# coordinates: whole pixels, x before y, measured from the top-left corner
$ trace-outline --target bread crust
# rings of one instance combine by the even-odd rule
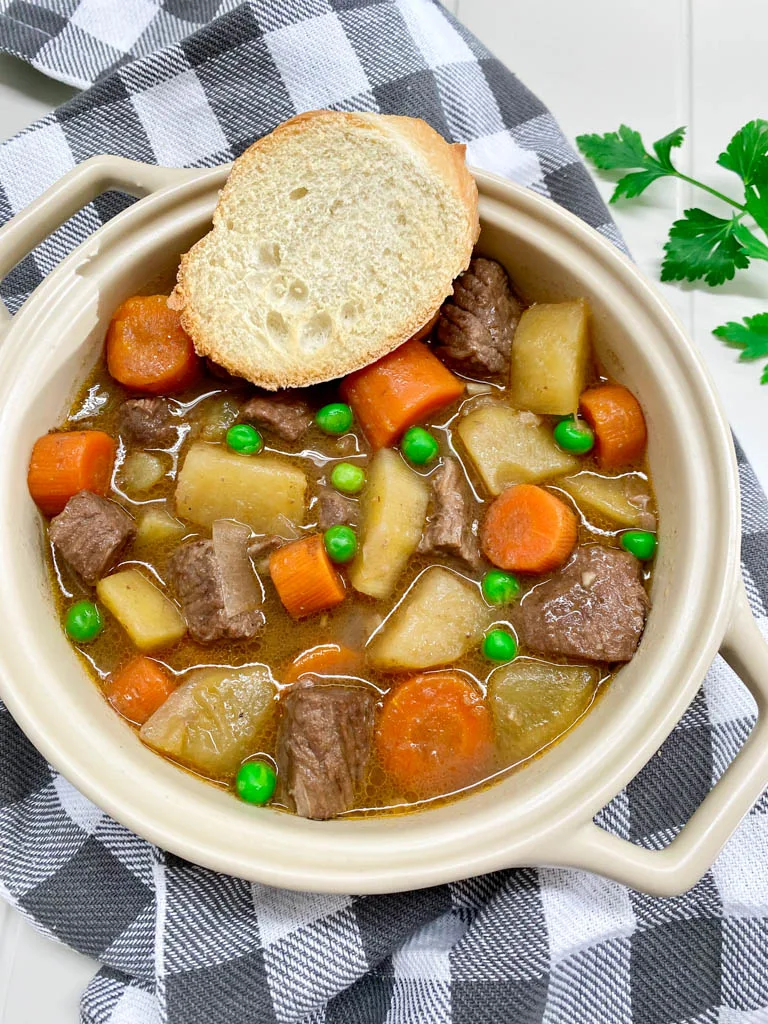
[[[450,286],[439,289],[417,308],[410,311],[395,331],[368,344],[361,351],[340,351],[340,346],[334,346],[334,353],[319,352],[300,364],[286,364],[279,373],[258,364],[258,357],[246,363],[228,349],[227,342],[206,328],[195,308],[193,289],[189,285],[189,271],[194,261],[204,260],[230,195],[238,189],[241,179],[249,173],[253,164],[268,160],[271,152],[291,136],[298,136],[323,121],[390,135],[407,148],[415,160],[424,162],[454,196],[466,215],[466,231],[455,260],[452,279],[466,269],[479,234],[477,185],[465,165],[465,145],[448,143],[423,120],[409,117],[319,110],[302,113],[278,126],[273,132],[253,143],[235,162],[220,195],[213,218],[214,228],[181,257],[176,286],[168,301],[169,306],[180,311],[182,325],[192,338],[198,354],[209,358],[229,371],[267,390],[303,387],[339,377],[370,364],[399,346],[427,325],[450,292]]]

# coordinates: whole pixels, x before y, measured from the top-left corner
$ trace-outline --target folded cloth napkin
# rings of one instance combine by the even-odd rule
[[[0,704],[0,883],[4,894],[37,928],[104,963],[82,998],[82,1019],[89,1024],[230,1024],[234,1022],[526,1024],[651,1024],[768,1021],[768,802],[763,796],[705,878],[685,896],[660,901],[582,872],[549,868],[507,871],[427,890],[383,897],[328,896],[281,891],[209,872],[156,849],[101,813],[41,758]],[[213,0],[26,0],[2,3],[0,45],[55,77],[91,88],[0,148],[0,219],[14,214],[78,161],[101,151],[172,165],[213,165],[230,159],[276,124],[301,110],[322,107],[419,115],[449,139],[468,143],[468,160],[550,196],[622,244],[590,180],[545,107],[441,6],[428,0],[268,0],[219,4]],[[755,703],[719,658],[682,721],[649,764],[598,818],[600,825],[650,848],[661,848],[676,834],[736,753],[755,721]],[[13,311],[60,257],[131,200],[108,194],[90,205],[17,267],[2,285],[2,296]],[[744,572],[754,612],[768,624],[768,505],[748,464],[740,457],[744,513]]]

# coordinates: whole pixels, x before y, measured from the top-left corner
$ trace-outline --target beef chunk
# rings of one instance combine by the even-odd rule
[[[258,609],[230,615],[226,611],[224,589],[220,566],[216,558],[213,540],[195,540],[178,548],[171,557],[168,568],[170,580],[180,600],[190,633],[195,640],[206,642],[223,638],[234,639],[252,638],[264,625],[264,614]]]
[[[571,562],[553,578],[532,590],[513,614],[513,621],[524,644],[533,651],[548,657],[564,657],[597,661],[626,662],[634,655],[643,629],[649,602],[642,581],[640,563],[629,553],[616,549],[594,545],[579,548]]]
[[[452,297],[443,304],[438,321],[436,352],[446,364],[468,375],[483,377],[500,374],[506,371],[509,361],[511,345],[523,308],[512,292],[506,272],[499,262],[478,257],[471,261],[468,269],[455,280]]]
[[[481,561],[477,539],[473,531],[472,502],[460,467],[456,459],[447,458],[431,477],[433,510],[419,546],[419,552],[426,554],[450,554],[463,560],[471,567],[476,568]]]
[[[94,584],[113,567],[121,553],[137,534],[134,520],[115,502],[87,491],[82,491],[69,499],[63,511],[50,522],[49,536],[56,550],[82,578],[87,584]]]
[[[355,502],[330,487],[322,487],[319,492],[317,509],[318,523],[318,528],[324,531],[335,525],[351,523],[356,518],[357,506]]]
[[[119,432],[127,443],[143,447],[168,448],[177,441],[177,431],[174,425],[169,404],[165,399],[157,397],[124,400],[119,412]]]
[[[352,808],[370,755],[373,731],[375,694],[364,685],[341,685],[318,682],[317,677],[305,676],[293,685],[280,701],[282,714],[276,752],[280,784],[279,797],[300,816],[317,819],[328,819]]]
[[[302,438],[312,422],[313,414],[309,405],[297,395],[289,392],[278,392],[272,395],[252,397],[242,408],[241,415],[243,419],[272,430],[280,437],[287,441],[294,442]]]

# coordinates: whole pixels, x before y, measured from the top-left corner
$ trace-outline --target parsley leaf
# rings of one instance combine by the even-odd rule
[[[752,216],[759,227],[768,235],[768,183],[761,183],[756,186],[746,188],[745,195],[747,212]]]
[[[622,124],[617,132],[610,132],[603,135],[597,134],[578,135],[576,142],[581,152],[599,168],[605,170],[636,168],[644,167],[652,158],[647,154],[640,134],[627,126]]]
[[[714,329],[713,334],[721,339],[729,346],[742,349],[739,359],[743,362],[768,357],[768,313],[761,313],[751,317],[745,317],[742,322],[729,322]],[[761,383],[768,383],[768,364],[765,365],[761,378]]]
[[[726,149],[718,158],[718,164],[740,176],[746,188],[756,183],[768,184],[768,120],[756,119],[743,126],[732,138]]]
[[[666,176],[668,172],[662,168],[652,167],[648,169],[630,173],[620,178],[610,199],[611,204],[622,198],[633,198],[639,196],[648,186],[661,177]]]
[[[715,286],[733,278],[736,270],[748,267],[750,261],[744,249],[733,233],[738,222],[735,218],[725,219],[717,217],[701,209],[694,208],[684,211],[684,217],[674,222],[670,230],[668,242],[664,246],[666,255],[662,264],[661,281],[680,280],[694,281],[702,278],[711,286]]]
[[[747,226],[740,222],[733,229],[734,236],[743,248],[747,256],[757,259],[768,260],[768,246],[759,240]]]
[[[681,146],[685,136],[686,126],[681,126],[662,138],[653,143],[653,147],[659,162],[666,171],[670,173],[674,173],[675,169],[671,161],[670,152],[672,148],[676,148]]]

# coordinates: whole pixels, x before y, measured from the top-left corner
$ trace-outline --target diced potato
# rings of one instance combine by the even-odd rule
[[[457,574],[445,568],[433,567],[425,571],[417,580],[368,648],[368,660],[374,668],[393,671],[428,668],[452,663],[477,644],[492,615],[477,590]]]
[[[120,475],[123,488],[129,494],[142,494],[158,484],[165,475],[166,470],[162,460],[158,456],[142,451],[138,451],[127,456],[121,468]]]
[[[136,543],[147,544],[160,543],[181,539],[187,531],[186,527],[177,519],[170,514],[166,508],[159,506],[151,506],[138,518]]]
[[[382,449],[373,456],[368,472],[368,482],[361,499],[361,522],[358,554],[350,566],[349,579],[356,590],[376,598],[384,598],[393,590],[409,558],[418,546],[426,520],[429,492],[426,482],[409,468],[395,451]]]
[[[598,681],[598,672],[593,668],[545,663],[526,658],[520,658],[494,671],[488,680],[488,699],[494,718],[498,746],[503,752],[509,763],[513,764],[530,756],[563,734],[585,711],[593,699]]]
[[[236,422],[239,412],[239,403],[230,395],[222,394],[208,399],[203,403],[199,423],[201,440],[209,442],[218,442],[223,441],[227,430]]]
[[[537,483],[547,478],[577,471],[579,463],[576,458],[558,448],[553,439],[551,430],[533,414],[514,410],[502,402],[496,402],[475,409],[459,421],[457,431],[485,486],[492,495],[496,495],[512,484],[523,483]]]
[[[307,481],[305,473],[288,459],[266,455],[247,457],[230,452],[219,446],[198,443],[191,446],[178,476],[176,495],[176,510],[180,517],[210,528],[216,519],[233,519],[249,526],[257,533],[267,533],[291,537],[290,524],[301,525],[305,521]]]
[[[633,528],[655,529],[655,517],[649,509],[651,498],[649,489],[643,478],[636,474],[627,474],[617,477],[609,477],[587,471],[558,480],[558,485],[572,495],[578,504],[588,512],[595,512],[612,520],[621,526]]]
[[[558,303],[533,305],[523,312],[514,337],[511,353],[510,380],[510,399],[515,406],[541,414],[566,415],[577,412],[581,393],[584,389],[590,352],[588,325],[588,306],[584,299]]]
[[[175,604],[166,597],[158,587],[135,569],[127,569],[106,577],[97,583],[97,594],[99,599],[125,629],[133,643],[142,651],[148,652],[171,644],[180,639],[186,632],[186,623]]]
[[[177,760],[209,777],[224,780],[230,780],[244,759],[257,750],[258,738],[270,722],[275,711],[276,688],[268,668],[262,665],[237,668],[205,668],[194,671],[186,682],[176,689],[143,726],[140,732],[141,739],[156,750]]]

